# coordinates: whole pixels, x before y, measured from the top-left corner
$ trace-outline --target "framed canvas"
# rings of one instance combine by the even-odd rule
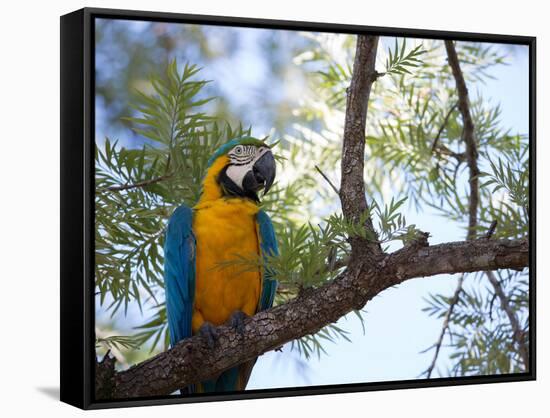
[[[535,379],[535,37],[517,36],[87,8],[61,17],[61,401],[86,409],[517,381]]]

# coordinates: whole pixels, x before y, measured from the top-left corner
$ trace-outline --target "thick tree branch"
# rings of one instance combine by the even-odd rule
[[[365,193],[364,176],[364,162],[366,123],[368,105],[372,84],[379,75],[375,69],[376,55],[379,37],[375,36],[359,35],[357,39],[356,53],[354,61],[351,83],[347,91],[347,96],[341,166],[341,184],[339,192],[344,217],[348,220],[358,224],[362,216],[368,209]],[[353,251],[362,252],[365,248],[369,248],[374,258],[382,253],[380,245],[355,236],[350,240]],[[372,222],[368,217],[365,227],[375,234]]]
[[[483,271],[504,268],[519,269],[528,266],[528,239],[516,240],[480,240],[437,245],[430,247],[414,245],[388,255],[377,265],[373,265],[364,257],[350,261],[348,268],[334,280],[287,303],[259,313],[245,321],[244,333],[240,334],[230,327],[219,327],[219,338],[215,347],[209,350],[207,343],[199,336],[183,340],[171,349],[125,371],[112,373],[109,381],[102,383],[101,388],[111,389],[96,395],[111,398],[124,398],[165,395],[189,384],[210,378],[235,365],[251,359],[295,339],[314,333],[355,309],[360,309],[371,299],[387,288],[412,278],[467,271]],[[101,372],[102,363],[98,363],[98,369],[105,377],[111,374]]]
[[[528,266],[529,243],[527,237],[519,240],[510,240],[504,239],[491,241],[482,239],[471,241],[465,241],[442,244],[425,247],[419,249],[406,247],[387,256],[383,262],[385,266],[383,275],[394,277],[392,284],[397,284],[412,278],[444,274],[464,273],[482,271],[481,266],[490,266],[485,270],[510,269],[522,269]]]

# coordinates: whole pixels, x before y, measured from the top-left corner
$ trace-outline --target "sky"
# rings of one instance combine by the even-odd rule
[[[344,340],[324,344],[327,353],[306,361],[286,345],[281,352],[270,352],[260,357],[252,373],[248,389],[258,389],[315,385],[371,382],[417,378],[430,364],[434,352],[419,354],[436,341],[440,332],[442,320],[429,317],[422,309],[425,305],[424,299],[430,293],[453,294],[458,276],[441,275],[428,278],[411,280],[385,291],[367,304],[364,317],[365,332],[356,316],[351,314],[339,320],[338,325],[350,332],[351,343]],[[259,51],[263,31],[248,29],[242,31],[237,53],[220,61],[214,66],[205,68],[206,77],[219,80],[219,89],[230,98],[230,105],[247,109],[254,107],[250,102],[265,85],[269,63]],[[497,46],[508,54],[510,65],[494,67],[491,72],[493,79],[469,89],[474,97],[479,95],[501,105],[503,126],[519,133],[528,133],[528,60],[527,47],[511,50],[505,45]],[[430,244],[461,240],[465,237],[465,229],[429,212],[419,214],[410,209],[405,215],[409,223],[416,224],[420,230],[431,232]],[[124,136],[123,130],[110,124],[107,117],[110,110],[99,99],[96,103],[96,131],[98,144],[106,136]],[[284,77],[275,84],[273,101],[286,100],[290,103],[296,102],[303,86],[299,83],[292,85],[292,77]],[[243,112],[258,130],[269,131],[270,118],[262,114],[261,107],[257,111]],[[443,349],[438,365],[445,366],[448,354]],[[212,40],[219,43],[215,48],[224,48],[223,39],[213,35]],[[111,61],[100,61],[97,65],[109,69]],[[124,66],[119,63],[116,71],[124,71]],[[130,316],[140,314],[131,310]],[[99,312],[101,318],[105,318],[105,313]]]

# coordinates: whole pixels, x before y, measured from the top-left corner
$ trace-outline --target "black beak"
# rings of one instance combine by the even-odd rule
[[[263,188],[264,192],[264,195],[269,191],[274,181],[276,173],[276,166],[274,157],[271,151],[267,151],[262,157],[258,159],[254,165],[252,171],[245,176],[243,183],[243,188],[256,192]]]

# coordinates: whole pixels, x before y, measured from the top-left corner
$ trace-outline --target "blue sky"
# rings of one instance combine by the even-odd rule
[[[260,357],[254,369],[248,388],[253,389],[410,379],[418,377],[430,363],[433,353],[418,354],[435,342],[441,329],[441,320],[428,317],[422,310],[425,305],[423,298],[432,293],[453,294],[458,276],[443,275],[429,278],[411,280],[397,287],[387,290],[367,304],[365,311],[365,334],[354,313],[342,318],[338,325],[350,332],[351,343],[341,339],[334,344],[328,342],[323,346],[327,352],[319,360],[315,357],[306,361],[287,345],[282,352],[270,352]],[[230,58],[218,60],[214,66],[204,68],[205,77],[216,80],[220,93],[228,97],[231,105],[242,109],[245,124],[252,123],[257,131],[268,133],[270,120],[254,102],[254,97],[265,88],[266,79],[269,75],[268,63],[261,54],[260,42],[265,36],[266,30],[242,29],[238,52]],[[494,67],[490,73],[495,79],[469,86],[472,96],[480,94],[494,104],[500,103],[502,108],[502,126],[518,133],[528,133],[528,62],[527,47],[517,47],[512,51],[506,46],[499,46],[509,57],[509,65]],[[416,224],[419,229],[431,232],[430,244],[464,239],[464,229],[428,212],[419,214],[410,209],[405,215],[409,223]],[[101,144],[105,136],[119,138],[122,143],[130,141],[121,128],[109,125],[105,120],[109,111],[100,98],[96,102],[96,141]],[[283,82],[272,86],[272,100],[284,99],[296,94],[295,89],[303,88],[299,83],[291,88]],[[126,329],[143,322],[138,309],[131,308],[127,318],[119,318],[119,326]],[[107,73],[125,70],[119,63],[114,68],[109,60],[97,62]],[[220,48],[226,47],[219,28],[211,40]],[[281,30],[280,40],[299,35]],[[438,365],[445,365],[447,353],[443,350]],[[140,22],[126,23],[136,30],[141,30]],[[99,311],[99,322],[106,319],[106,313]]]

